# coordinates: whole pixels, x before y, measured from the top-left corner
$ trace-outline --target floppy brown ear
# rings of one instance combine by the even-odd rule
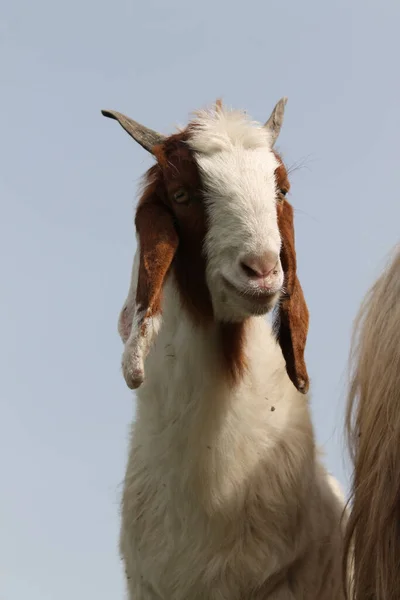
[[[278,209],[278,223],[282,240],[281,261],[285,277],[284,286],[285,292],[280,301],[275,328],[286,364],[287,373],[295,386],[300,392],[307,393],[309,386],[309,380],[304,355],[309,324],[309,313],[302,289],[296,272],[297,268],[293,216],[293,208],[285,199]]]
[[[137,285],[131,285],[130,294],[122,310],[119,320],[119,330],[125,345],[122,364],[124,377],[128,386],[132,389],[138,388],[144,380],[144,361],[161,323],[161,308],[163,283],[172,263],[178,244],[178,237],[169,208],[163,203],[162,192],[162,185],[157,181],[149,184],[146,189],[137,209],[135,221],[138,245],[138,256],[133,271],[137,273]],[[137,292],[133,298],[135,287]]]
[[[135,221],[138,246],[133,267],[130,289],[118,321],[118,329],[125,346],[122,362],[123,373],[127,384],[130,388],[135,389],[140,386],[144,379],[144,360],[159,329],[161,318],[162,287],[178,246],[178,238],[171,215],[165,202],[163,178],[158,164],[149,171],[148,183],[138,207]],[[162,147],[166,137],[146,127],[117,111],[103,110],[102,114],[117,121],[130,136],[151,154],[162,156]]]

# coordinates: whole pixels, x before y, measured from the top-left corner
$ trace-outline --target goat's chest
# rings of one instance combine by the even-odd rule
[[[138,582],[138,591],[144,581],[152,590],[155,598],[166,600],[196,600],[228,598],[232,600],[242,600],[245,590],[250,590],[255,584],[263,582],[267,574],[266,568],[274,568],[279,561],[266,558],[267,548],[256,547],[253,535],[244,535],[243,527],[231,522],[224,522],[221,516],[209,516],[193,490],[188,489],[186,494],[182,494],[182,484],[177,473],[175,477],[169,472],[169,480],[164,480],[161,472],[158,480],[153,482],[143,469],[136,471],[136,479],[125,496],[122,525],[121,548],[128,575]],[[243,523],[244,515],[238,515],[239,522]],[[154,597],[143,595],[145,599]]]
[[[268,467],[257,462],[255,454],[247,454],[244,448],[253,446],[239,438],[228,446],[229,437],[222,436],[215,448],[216,441],[205,437],[201,444],[192,447],[177,435],[174,447],[155,458],[156,444],[161,444],[161,438],[146,447],[138,446],[132,449],[128,465],[124,493],[121,540],[121,548],[129,576],[138,581],[147,581],[157,593],[154,598],[181,600],[195,600],[228,598],[232,600],[253,597],[248,594],[264,583],[267,577],[279,569],[284,556],[288,560],[292,551],[287,549],[280,538],[289,527],[288,523],[282,523],[282,532],[269,527],[271,499],[269,487],[265,485]]]

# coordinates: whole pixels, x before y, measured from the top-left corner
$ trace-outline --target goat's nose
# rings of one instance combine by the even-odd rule
[[[241,267],[248,277],[255,279],[260,279],[268,277],[273,272],[277,265],[279,258],[277,254],[271,251],[269,251],[259,255],[250,254],[241,258]]]

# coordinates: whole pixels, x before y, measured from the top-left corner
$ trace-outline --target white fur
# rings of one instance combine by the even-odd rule
[[[153,341],[158,332],[161,322],[161,318],[159,315],[146,317],[146,311],[141,309],[140,305],[136,306],[135,314],[133,319],[131,332],[125,346],[122,361],[122,367],[125,379],[128,385],[132,389],[136,389],[143,383],[145,374],[144,371],[144,362]]]
[[[279,163],[271,150],[270,134],[264,127],[248,120],[242,112],[202,111],[195,122],[196,128],[189,144],[195,154],[205,192],[205,200],[208,219],[208,230],[205,246],[207,257],[207,280],[217,318],[225,320],[243,319],[243,306],[237,307],[232,297],[227,297],[224,278],[239,289],[252,292],[256,291],[256,283],[249,281],[240,266],[241,259],[248,255],[275,254],[279,269],[271,285],[277,292],[283,284],[283,273],[279,259],[281,244],[276,211],[276,183],[274,173]]]
[[[137,419],[132,428],[131,447],[124,488],[121,535],[121,552],[125,562],[131,600],[162,600],[277,599],[330,600],[340,598],[340,570],[341,536],[339,524],[343,504],[332,490],[330,480],[316,459],[307,399],[295,389],[287,377],[281,353],[272,336],[268,323],[261,317],[254,317],[249,327],[247,346],[249,372],[237,388],[231,389],[222,376],[216,341],[217,331],[195,329],[181,307],[172,277],[165,286],[164,319],[160,332],[146,361],[146,379],[138,392]],[[291,585],[286,578],[274,595],[257,596],[257,587],[283,568],[292,564]]]
[[[137,249],[134,260],[132,269],[130,290],[126,301],[120,314],[118,325],[118,331],[125,345],[122,360],[122,369],[126,383],[132,389],[137,389],[144,382],[144,361],[151,347],[153,341],[158,332],[161,325],[161,319],[160,315],[146,316],[146,309],[135,303],[139,264],[140,250],[140,244],[137,238]]]
[[[248,318],[245,349],[249,369],[237,385],[227,381],[219,352],[217,321],[208,329],[195,326],[181,304],[174,277],[171,273],[164,286],[163,321],[146,358],[146,378],[137,393],[137,419],[132,428],[132,438],[124,486],[120,548],[126,569],[130,600],[341,600],[341,529],[339,525],[343,504],[317,457],[307,398],[297,392],[287,376],[283,356],[264,317],[254,316]],[[280,250],[280,239],[276,219],[274,170],[277,164],[269,147],[268,134],[233,114],[232,119],[217,113],[203,113],[203,128],[192,141],[207,191],[210,227],[206,243],[208,259],[207,277],[218,319],[234,320],[247,317],[252,308],[223,285],[222,276],[232,279],[236,285],[242,285],[237,266],[241,251]],[[137,274],[134,269],[126,307],[133,307]]]

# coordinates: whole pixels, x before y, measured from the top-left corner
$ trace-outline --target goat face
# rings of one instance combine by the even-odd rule
[[[277,209],[283,193],[277,188],[276,173],[279,163],[271,148],[271,141],[267,130],[261,127],[250,127],[242,115],[216,112],[214,116],[214,128],[201,126],[194,130],[189,140],[200,173],[207,227],[204,243],[204,249],[207,260],[206,277],[215,315],[219,320],[240,321],[249,316],[264,314],[272,308],[279,296],[284,278],[280,257],[281,237],[278,225]]]
[[[265,314],[273,307],[280,295],[283,285],[288,294],[280,300],[278,338],[287,362],[288,373],[297,388],[306,391],[308,379],[303,356],[308,326],[308,312],[296,274],[292,209],[284,197],[289,188],[286,171],[273,146],[280,130],[286,99],[279,101],[264,127],[250,122],[243,113],[224,111],[219,103],[214,110],[200,112],[183,132],[166,138],[118,113],[105,111],[105,115],[116,119],[132,137],[156,157],[157,163],[148,173],[146,186],[136,213],[136,226],[140,259],[136,299],[128,298],[120,317],[120,331],[125,343],[133,345],[137,365],[131,388],[141,383],[143,356],[149,347],[161,305],[162,289],[165,277],[172,267],[183,305],[196,321],[243,322],[248,316]]]

